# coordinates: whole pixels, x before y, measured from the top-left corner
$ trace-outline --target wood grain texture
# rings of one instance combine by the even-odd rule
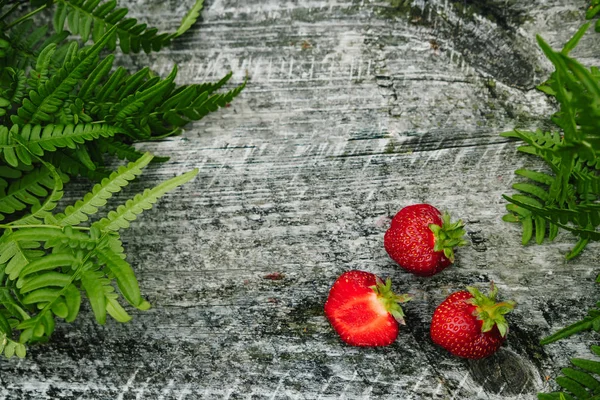
[[[552,387],[552,380],[570,356],[587,356],[594,337],[584,335],[542,348],[538,339],[582,316],[598,297],[594,282],[600,257],[594,243],[577,260],[566,263],[563,256],[575,242],[565,233],[555,243],[521,247],[518,227],[500,221],[505,205],[500,195],[509,192],[517,166],[538,167],[536,160],[517,154],[515,144],[497,135],[507,128],[544,126],[555,105],[534,88],[552,69],[534,43],[537,33],[559,48],[582,23],[586,1],[557,0],[413,1],[413,8],[393,7],[387,2],[341,0],[257,1],[207,0],[201,22],[164,53],[120,58],[122,64],[135,67],[149,65],[164,75],[175,62],[180,66],[179,83],[217,80],[232,69],[236,85],[248,77],[248,87],[230,107],[207,117],[179,137],[139,147],[172,158],[168,163],[150,166],[144,178],[132,185],[131,192],[195,167],[201,171],[195,180],[170,194],[124,233],[126,251],[153,309],[134,314],[132,323],[96,325],[88,306],[73,325],[59,324],[52,343],[31,348],[27,359],[0,362],[0,399],[535,399],[535,393]],[[398,292],[410,292],[415,299],[404,307],[408,321],[394,345],[376,350],[346,347],[331,330],[321,310],[330,286],[342,271],[358,268],[391,277]],[[456,359],[432,343],[427,332],[433,309],[451,292],[472,284],[485,288],[493,279],[503,296],[520,304],[509,319],[511,330],[506,344],[494,357],[476,362]],[[383,247],[383,235],[391,217],[400,207],[425,201],[466,220],[470,245],[457,251],[457,264],[432,278],[418,278],[403,272],[389,259]],[[122,1],[137,18],[172,31],[192,1]],[[575,55],[588,64],[599,64],[598,34],[585,36]],[[88,187],[80,181],[73,196],[83,194]]]

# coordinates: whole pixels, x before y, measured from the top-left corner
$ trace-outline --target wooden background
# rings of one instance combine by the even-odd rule
[[[552,70],[535,43],[535,33],[559,48],[583,22],[587,0],[414,0],[412,8],[383,1],[333,0],[207,0],[201,22],[164,53],[121,57],[121,63],[136,68],[149,65],[164,75],[175,62],[180,66],[179,83],[215,81],[232,69],[236,85],[249,78],[247,89],[230,106],[194,125],[181,137],[139,147],[172,158],[167,164],[152,165],[131,192],[196,167],[198,178],[169,195],[123,234],[129,261],[134,265],[144,293],[154,308],[136,313],[129,324],[96,325],[88,305],[73,325],[59,325],[51,343],[30,348],[27,359],[0,362],[0,399],[534,399],[536,392],[554,387],[552,380],[571,356],[585,356],[597,337],[585,334],[542,348],[538,339],[583,316],[599,296],[593,280],[598,272],[598,245],[591,245],[576,261],[564,262],[564,255],[575,241],[565,233],[553,244],[521,246],[519,228],[501,221],[505,204],[500,195],[511,192],[515,167],[539,167],[537,160],[516,153],[516,144],[497,135],[510,128],[543,126],[555,105],[534,87]],[[368,270],[393,280],[396,291],[411,293],[415,299],[404,307],[408,321],[392,347],[371,349],[349,348],[339,340],[324,317],[322,307],[330,287],[339,274],[350,269]],[[433,310],[449,293],[470,284],[485,288],[493,279],[504,296],[520,303],[509,319],[511,330],[506,344],[494,357],[476,362],[455,358],[433,344],[427,332]],[[470,245],[459,250],[456,265],[431,278],[418,278],[404,272],[389,259],[382,245],[389,218],[399,209],[414,202],[428,202],[466,220]],[[121,0],[135,17],[172,32],[192,1]],[[574,55],[588,65],[600,63],[600,34],[588,33]],[[81,195],[90,187],[82,181],[70,187]]]

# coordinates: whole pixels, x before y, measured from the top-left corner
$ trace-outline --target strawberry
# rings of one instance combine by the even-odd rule
[[[404,313],[398,303],[410,300],[408,295],[395,295],[391,289],[391,281],[389,277],[384,284],[376,275],[363,271],[353,270],[344,273],[336,281],[332,287],[324,307],[326,316],[343,341],[350,345],[371,347],[391,345],[397,337],[399,330],[398,324],[404,324]]]
[[[420,276],[431,276],[440,272],[454,262],[454,248],[467,243],[463,238],[465,233],[462,221],[451,222],[450,217],[447,213],[442,214],[439,210],[428,204],[415,204],[402,209],[393,217],[390,228],[386,232],[384,238],[384,246],[390,257],[406,270]]]
[[[492,283],[492,289],[489,296],[485,296],[474,287],[467,287],[467,291],[455,292],[445,299],[435,310],[432,319],[430,331],[431,337],[435,343],[441,346],[454,355],[465,358],[478,359],[489,356],[496,352],[505,340],[508,332],[508,324],[503,316],[515,308],[515,303],[511,301],[496,303],[497,288]]]

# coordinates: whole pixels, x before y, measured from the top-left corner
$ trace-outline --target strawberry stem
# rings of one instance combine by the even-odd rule
[[[463,238],[466,232],[462,220],[452,222],[449,214],[445,212],[442,216],[442,226],[435,224],[430,224],[429,227],[433,233],[435,238],[434,251],[437,252],[443,251],[446,258],[447,258],[453,263],[455,258],[454,255],[454,248],[466,245],[467,241]]]
[[[392,283],[390,278],[387,278],[384,284],[381,279],[377,278],[377,284],[370,287],[378,296],[379,301],[381,301],[384,307],[400,324],[405,325],[404,318],[405,315],[399,303],[403,303],[411,300],[412,298],[408,294],[396,295],[391,288]]]
[[[467,291],[474,297],[466,302],[477,307],[473,314],[478,319],[483,321],[482,328],[482,332],[488,332],[496,325],[502,337],[505,337],[508,332],[508,324],[504,316],[506,314],[512,311],[517,304],[513,301],[496,302],[496,298],[498,290],[492,281],[490,294],[487,296],[483,294],[477,289],[473,287],[467,287]]]

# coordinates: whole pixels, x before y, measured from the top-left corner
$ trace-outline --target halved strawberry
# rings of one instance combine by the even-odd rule
[[[336,281],[332,287],[325,305],[325,314],[335,330],[346,343],[355,346],[365,346],[369,347],[390,345],[397,338],[399,329],[398,323],[404,324],[404,313],[398,303],[410,300],[409,295],[395,295],[392,291],[390,278],[386,280],[385,285],[376,275],[363,271],[354,270],[343,273]]]

